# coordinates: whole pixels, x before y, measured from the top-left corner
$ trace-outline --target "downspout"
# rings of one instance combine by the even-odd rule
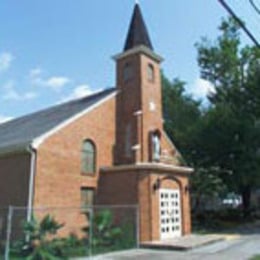
[[[33,203],[34,193],[34,185],[36,169],[36,150],[31,144],[27,149],[28,153],[29,151],[31,155],[30,169],[29,186],[28,200],[27,209],[27,221],[29,222],[31,220],[32,216]]]

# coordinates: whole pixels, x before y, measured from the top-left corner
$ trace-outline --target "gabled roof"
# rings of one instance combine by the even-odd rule
[[[136,4],[134,10],[129,29],[127,37],[125,44],[124,51],[126,51],[133,48],[137,46],[143,45],[149,48],[149,49],[153,50],[153,47],[143,18],[139,4]]]
[[[0,151],[11,150],[19,149],[28,147],[36,139],[41,137],[71,119],[77,118],[77,115],[81,115],[88,111],[97,106],[103,101],[115,95],[116,91],[115,88],[111,88],[80,99],[75,100],[57,105],[22,117],[7,122],[0,125]]]

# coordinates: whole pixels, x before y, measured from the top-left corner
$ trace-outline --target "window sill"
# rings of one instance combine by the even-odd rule
[[[96,177],[96,173],[87,173],[81,172],[81,176],[94,177]]]

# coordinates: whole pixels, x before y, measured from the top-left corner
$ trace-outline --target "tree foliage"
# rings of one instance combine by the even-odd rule
[[[201,117],[201,112],[199,107],[200,103],[192,99],[193,98],[185,93],[185,83],[177,78],[175,78],[172,82],[168,80],[164,74],[162,74],[163,98],[163,111],[165,122],[165,127],[166,131],[176,146],[180,148],[185,156],[188,163],[191,163],[190,152],[189,152],[193,143],[191,140],[193,136],[194,129]]]
[[[205,79],[211,82],[215,86],[216,92],[211,94],[209,98],[212,105],[205,117],[202,133],[205,142],[201,142],[201,147],[208,156],[207,164],[219,167],[220,175],[230,189],[237,191],[242,194],[244,208],[246,212],[250,205],[250,193],[259,183],[260,159],[259,161],[260,136],[259,125],[260,115],[259,66],[260,50],[256,47],[242,46],[239,33],[239,28],[234,19],[230,18],[226,20],[223,20],[219,29],[221,34],[216,41],[212,43],[205,39],[196,45],[198,50],[198,61],[201,71],[201,76]]]
[[[219,176],[215,174],[217,170],[209,164],[206,164],[208,154],[204,153],[204,150],[199,149],[201,146],[201,142],[203,138],[201,134],[202,127],[204,120],[204,113],[200,107],[200,102],[196,101],[189,95],[185,94],[185,82],[175,78],[171,83],[162,73],[163,97],[163,103],[165,122],[165,127],[166,131],[174,143],[181,152],[183,156],[185,164],[194,167],[195,171],[192,175],[191,180],[193,198],[195,202],[194,205],[196,208],[200,208],[201,200],[202,197],[213,197],[222,192],[225,186]]]
[[[195,168],[195,173],[193,179],[193,187],[197,194],[209,194],[215,190],[220,192],[222,187],[241,194],[243,201],[244,211],[248,212],[250,205],[250,194],[254,188],[259,187],[260,179],[260,55],[260,49],[253,46],[245,46],[241,43],[239,25],[231,18],[222,20],[219,30],[219,37],[213,41],[203,37],[196,45],[201,77],[211,83],[215,88],[215,92],[209,94],[208,98],[210,102],[209,107],[202,112],[198,102],[194,101],[192,97],[185,94],[183,81],[175,80],[171,83],[163,76],[164,94],[164,113],[166,120],[165,124],[166,130],[182,153],[189,164]]]

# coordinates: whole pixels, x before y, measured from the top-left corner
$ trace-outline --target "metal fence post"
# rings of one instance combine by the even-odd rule
[[[93,234],[93,206],[89,211],[89,256],[92,257],[92,246],[93,242],[92,244]]]
[[[7,223],[6,241],[5,250],[5,260],[9,260],[10,246],[11,235],[12,227],[13,210],[13,206],[9,206],[8,212]]]
[[[140,218],[139,205],[137,205],[136,208],[136,244],[137,248],[140,248]]]

